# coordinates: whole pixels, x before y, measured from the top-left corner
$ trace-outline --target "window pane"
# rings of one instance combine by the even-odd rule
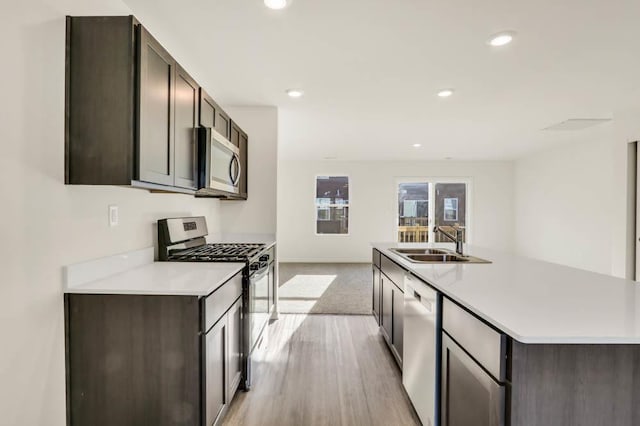
[[[328,204],[349,204],[349,188],[348,177],[344,176],[318,176],[316,182],[316,198],[319,199],[328,200]]]
[[[349,184],[348,177],[344,176],[318,176],[316,180],[316,232],[319,234],[348,234],[349,189]]]
[[[317,233],[320,234],[348,234],[348,207],[331,207],[327,209],[318,208]]]
[[[452,231],[452,228],[445,227],[459,227],[464,230],[466,226],[466,184],[462,183],[435,183],[435,226],[444,226],[446,231]],[[436,235],[436,242],[446,242],[450,241],[438,233]],[[466,242],[466,231],[464,235]]]
[[[402,183],[398,185],[398,241],[403,242],[428,242],[428,222],[429,200],[429,183]]]

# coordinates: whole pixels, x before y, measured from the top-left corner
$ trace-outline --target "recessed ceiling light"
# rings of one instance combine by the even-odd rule
[[[437,97],[438,96],[443,98],[451,96],[454,92],[454,90],[452,89],[443,89],[437,93]]]
[[[264,0],[264,2],[265,6],[271,9],[278,10],[285,8],[287,6],[288,2],[287,0]]]
[[[304,93],[302,90],[298,89],[288,89],[286,92],[288,96],[292,97],[293,98],[300,98]]]
[[[491,36],[487,43],[492,46],[498,47],[506,45],[512,42],[515,36],[515,32],[511,31],[506,31],[504,32],[497,33]]]
[[[415,143],[412,145],[414,148],[418,148],[422,146],[420,143]]]

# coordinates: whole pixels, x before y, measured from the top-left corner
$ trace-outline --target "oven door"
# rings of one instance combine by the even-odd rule
[[[269,266],[267,262],[259,262],[260,268],[251,272],[249,286],[249,310],[250,336],[249,347],[252,352],[256,344],[259,339],[261,334],[269,319],[269,293],[268,289],[269,283]]]
[[[206,128],[206,131],[200,133],[206,140],[206,164],[205,182],[202,182],[203,187],[235,194],[239,194],[239,183],[242,172],[239,156],[239,148],[234,145],[228,140],[214,129]]]

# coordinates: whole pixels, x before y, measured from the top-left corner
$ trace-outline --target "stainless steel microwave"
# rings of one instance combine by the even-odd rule
[[[239,148],[214,129],[206,127],[200,127],[198,130],[198,171],[198,185],[200,193],[214,195],[239,194],[239,184],[241,175],[243,171],[241,167],[239,156]]]

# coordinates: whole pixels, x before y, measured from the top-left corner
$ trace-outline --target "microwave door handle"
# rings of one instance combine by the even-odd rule
[[[237,166],[237,171],[236,178],[234,184],[235,185],[237,185],[242,173],[242,169],[240,161],[238,156],[236,153],[235,157]]]
[[[232,184],[235,185],[235,180],[234,165],[236,161],[236,156],[234,153],[232,159],[229,164],[229,168],[228,172],[229,174],[229,178]]]
[[[240,177],[241,169],[239,158],[234,152],[233,157],[233,158],[230,164],[229,171],[231,181],[234,186],[238,183]],[[231,170],[234,170],[235,168],[235,173]]]

